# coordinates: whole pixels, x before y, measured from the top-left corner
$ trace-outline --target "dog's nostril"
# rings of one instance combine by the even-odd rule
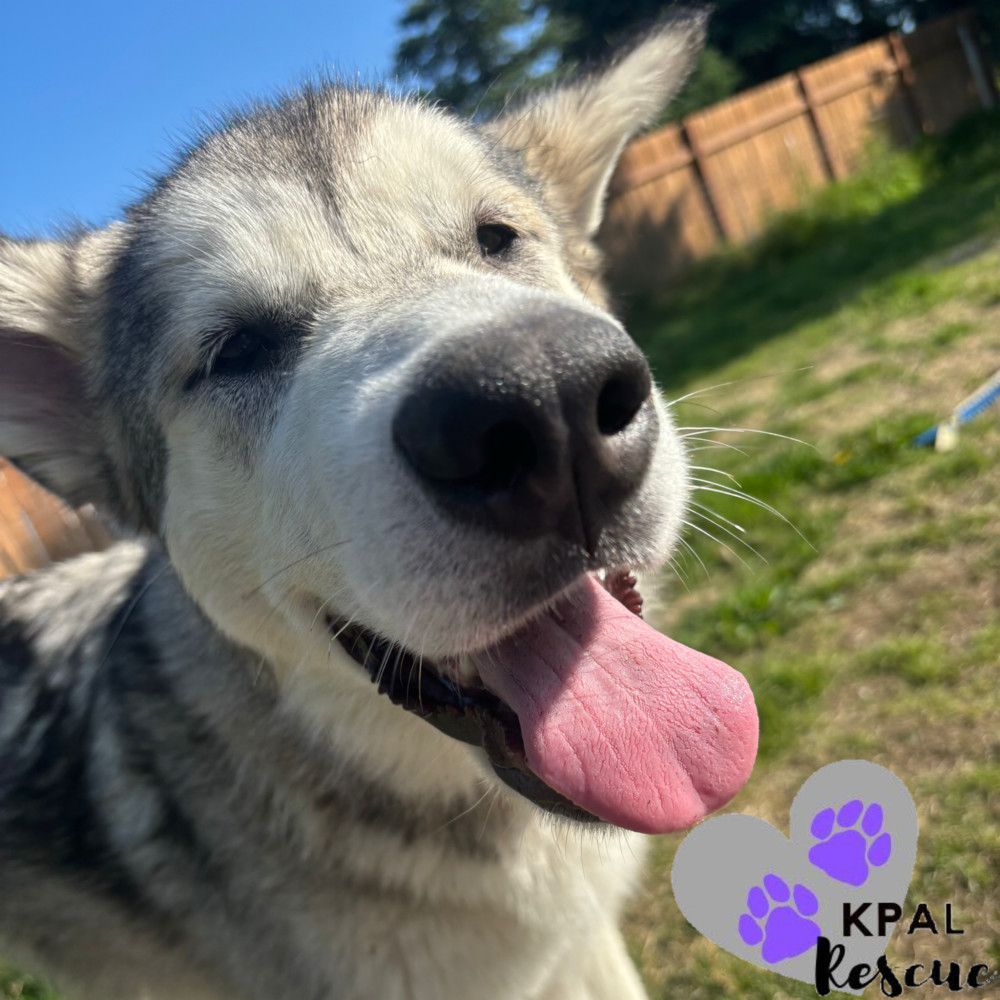
[[[534,469],[538,459],[537,446],[528,428],[515,421],[504,421],[488,429],[482,436],[483,462],[481,470],[469,479],[469,483],[487,494],[510,488],[520,476]]]
[[[598,396],[597,405],[597,423],[599,431],[607,437],[617,434],[630,424],[649,395],[650,388],[649,379],[630,374],[612,376],[603,386]]]
[[[517,413],[516,404],[466,396],[447,390],[419,390],[405,401],[394,420],[393,429],[394,442],[414,471],[437,493],[471,502],[476,495],[484,498],[512,488],[538,468],[541,461],[538,437],[544,430]]]

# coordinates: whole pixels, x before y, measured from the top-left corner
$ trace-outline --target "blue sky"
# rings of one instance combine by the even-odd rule
[[[0,230],[16,235],[45,235],[78,221],[99,225],[114,218],[144,189],[148,176],[158,172],[204,114],[223,109],[250,96],[266,96],[324,66],[375,81],[389,75],[397,36],[395,24],[405,0],[286,0],[272,3],[259,0],[175,0],[169,4],[154,0],[77,0],[47,3],[42,0],[15,0],[5,5],[0,40]]]

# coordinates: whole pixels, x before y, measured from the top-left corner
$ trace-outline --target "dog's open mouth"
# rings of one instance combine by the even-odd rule
[[[473,670],[458,671],[456,663],[419,664],[411,654],[359,627],[336,628],[339,641],[393,702],[422,717],[452,737],[483,747],[496,773],[510,786],[546,810],[582,821],[605,821],[641,832],[665,832],[686,828],[729,800],[746,783],[757,751],[757,715],[748,684],[738,672],[657,632],[640,619],[641,601],[631,574],[616,571],[601,582],[591,575],[548,611],[490,649],[471,656]]]

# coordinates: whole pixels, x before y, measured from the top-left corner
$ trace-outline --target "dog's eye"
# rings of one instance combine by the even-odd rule
[[[484,257],[492,257],[500,255],[507,251],[518,237],[518,233],[510,226],[499,223],[490,223],[478,225],[476,233],[478,244]]]
[[[265,320],[241,324],[233,330],[214,357],[210,371],[211,376],[236,376],[248,374],[267,368],[278,361],[282,339],[282,331],[276,322]]]

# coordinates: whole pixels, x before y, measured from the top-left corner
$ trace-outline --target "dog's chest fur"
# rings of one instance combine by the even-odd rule
[[[30,870],[30,895],[7,894],[5,919],[17,922],[32,951],[47,953],[56,934],[66,971],[104,996],[156,988],[156,997],[226,996],[230,987],[245,996],[458,997],[474,982],[478,996],[534,995],[549,973],[615,914],[637,860],[635,845],[620,835],[560,824],[497,789],[455,794],[451,773],[442,773],[435,796],[424,784],[416,795],[390,780],[339,749],[335,733],[321,734],[278,696],[267,663],[223,639],[183,593],[163,556],[139,544],[124,543],[40,575],[0,585],[0,642],[6,671],[0,726],[0,834],[5,854]],[[453,742],[435,734],[445,753],[456,751]],[[468,776],[479,766],[465,747]],[[374,731],[372,743],[395,735]],[[92,941],[105,945],[95,960]],[[433,758],[411,766],[435,767]]]

